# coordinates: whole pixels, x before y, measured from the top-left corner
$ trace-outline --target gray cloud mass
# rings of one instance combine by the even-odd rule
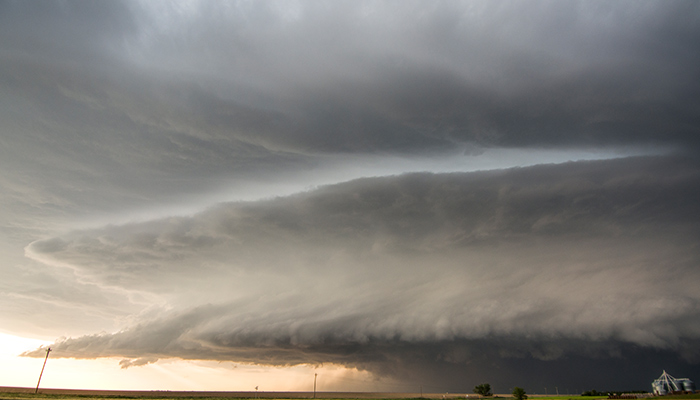
[[[434,382],[438,390],[464,391],[486,380],[502,391],[528,381],[534,391],[554,382],[584,389],[645,389],[663,368],[700,380],[699,211],[700,3],[693,1],[355,1],[97,2],[75,0],[46,2],[0,1],[0,272],[0,315],[5,333],[56,338],[51,356],[81,358],[119,357],[125,369],[172,358],[246,362],[276,366],[335,363],[394,378],[415,391],[415,382]],[[43,347],[24,355],[44,356]]]
[[[375,371],[394,370],[422,359],[460,364],[494,351],[508,359],[528,356],[536,360],[555,360],[571,355],[593,357],[620,352],[627,346],[670,351],[694,365],[700,355],[700,301],[696,289],[700,168],[694,162],[643,158],[579,163],[466,174],[416,174],[352,181],[293,196],[252,203],[225,203],[196,215],[78,232],[33,243],[26,249],[29,257],[50,264],[72,266],[77,275],[100,286],[115,285],[157,294],[181,311],[169,312],[114,334],[90,335],[54,343],[55,351],[67,357],[119,356],[132,359],[167,357],[245,361],[279,365],[333,362]],[[497,349],[490,348],[492,339],[501,342]]]
[[[26,33],[36,46],[46,46],[58,52],[49,59],[52,69],[65,68],[78,82],[84,78],[84,59],[121,64],[122,68],[101,65],[86,71],[124,86],[138,85],[139,94],[122,93],[124,104],[114,104],[99,87],[67,86],[76,100],[106,107],[113,113],[130,106],[129,113],[147,112],[152,122],[171,125],[184,118],[188,133],[222,131],[226,140],[237,139],[296,152],[419,151],[432,148],[436,150],[471,142],[489,146],[548,146],[670,142],[696,146],[698,75],[694,68],[683,68],[700,62],[692,44],[698,36],[697,3],[676,1],[669,4],[651,1],[635,8],[633,3],[571,2],[504,3],[474,2],[430,6],[408,2],[398,8],[390,3],[339,3],[323,7],[301,2],[295,12],[278,3],[210,5],[198,4],[191,10],[168,3],[89,6],[76,1],[53,12],[17,2],[6,8],[7,30],[24,31],[35,19],[43,29]],[[13,63],[21,63],[20,69],[48,62],[28,52],[26,39],[14,33],[5,39]],[[77,36],[69,21],[90,13],[91,23],[83,28],[96,34]],[[144,91],[140,80],[169,82],[165,100],[157,88]],[[136,97],[167,102],[154,111],[140,106]],[[184,112],[198,116],[176,117]],[[73,68],[64,64],[81,63]]]

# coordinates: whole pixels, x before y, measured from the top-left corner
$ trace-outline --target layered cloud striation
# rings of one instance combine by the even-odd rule
[[[25,249],[29,258],[72,269],[80,279],[104,287],[119,288],[140,299],[151,299],[150,310],[120,331],[64,339],[51,346],[58,357],[122,357],[124,368],[169,357],[236,361],[273,365],[336,363],[404,379],[424,367],[435,371],[446,365],[491,369],[493,363],[531,362],[541,366],[573,358],[588,361],[612,357],[620,360],[656,352],[682,363],[696,366],[700,359],[700,297],[697,291],[699,253],[700,168],[693,159],[640,157],[616,160],[581,162],[471,173],[413,174],[356,180],[286,197],[253,202],[220,204],[196,215],[81,231],[34,242]]]

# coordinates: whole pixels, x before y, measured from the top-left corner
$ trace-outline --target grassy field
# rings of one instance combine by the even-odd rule
[[[528,400],[545,400],[543,399],[550,400],[590,400],[607,399],[607,396],[577,396],[579,395],[550,396],[528,395]]]
[[[43,389],[36,395],[31,389],[17,390],[12,390],[0,388],[0,400],[107,400],[112,399],[117,400],[121,399],[186,400],[220,400],[243,399],[289,399],[312,398],[312,393],[285,392],[263,392],[259,393],[247,392],[172,392],[166,391],[134,392],[122,391],[124,392],[79,391]],[[418,396],[412,397],[402,397],[397,393],[354,393],[320,392],[316,394],[317,399],[377,400],[401,400],[442,399],[442,394],[425,394],[422,398]],[[533,395],[528,397],[528,400],[594,400],[607,399],[607,396],[545,396]],[[700,393],[684,395],[675,395],[644,398],[651,400],[671,400],[700,399]],[[463,396],[452,394],[448,398],[452,400],[467,399]],[[513,399],[505,395],[494,395],[491,399]],[[470,395],[469,399],[476,399]]]

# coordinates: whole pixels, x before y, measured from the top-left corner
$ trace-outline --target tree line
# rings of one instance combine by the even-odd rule
[[[473,392],[482,396],[492,396],[491,387],[489,383],[484,383],[474,387]],[[526,400],[528,397],[524,389],[519,387],[514,387],[512,394],[515,400]]]

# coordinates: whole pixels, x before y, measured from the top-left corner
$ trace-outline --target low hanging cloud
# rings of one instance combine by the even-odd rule
[[[25,251],[29,257],[47,264],[71,268],[83,282],[150,295],[158,312],[146,314],[120,331],[65,339],[52,344],[56,357],[123,357],[122,366],[143,365],[162,358],[204,359],[278,365],[336,363],[405,378],[425,364],[440,370],[442,364],[469,366],[484,359],[508,369],[524,358],[536,363],[556,363],[564,359],[625,358],[646,351],[675,355],[677,362],[700,363],[700,297],[698,293],[700,168],[693,159],[652,157],[575,163],[473,173],[417,174],[360,179],[286,197],[245,203],[224,203],[195,215],[76,232],[32,243]],[[24,355],[42,356],[42,348]]]

